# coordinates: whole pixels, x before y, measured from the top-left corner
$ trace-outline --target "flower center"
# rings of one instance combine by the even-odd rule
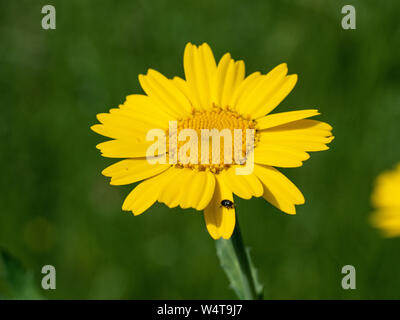
[[[168,132],[167,139],[176,141],[177,150],[176,167],[185,167],[197,170],[209,170],[214,173],[219,173],[221,170],[226,169],[235,164],[245,164],[246,160],[246,154],[250,149],[254,148],[255,134],[255,121],[245,118],[234,111],[218,107],[214,107],[213,109],[205,111],[194,111],[190,117],[178,121],[175,133],[170,131]],[[169,155],[174,153],[170,146]],[[184,157],[190,159],[185,161]]]

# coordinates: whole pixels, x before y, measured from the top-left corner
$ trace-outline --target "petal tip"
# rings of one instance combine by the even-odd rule
[[[96,128],[98,128],[99,124],[95,124],[95,125],[90,126],[90,129],[95,132],[97,133]]]

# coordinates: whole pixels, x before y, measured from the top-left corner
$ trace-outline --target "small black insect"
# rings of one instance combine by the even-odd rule
[[[228,209],[232,209],[235,208],[235,204],[232,201],[225,199],[221,201],[220,205],[222,208],[222,206]]]

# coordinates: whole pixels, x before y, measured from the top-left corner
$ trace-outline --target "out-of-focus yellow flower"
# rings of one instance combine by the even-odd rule
[[[400,163],[398,163],[394,170],[384,172],[380,174],[376,180],[374,190],[372,194],[372,202],[376,209],[371,218],[371,223],[382,231],[384,236],[389,237],[393,237],[400,236]]]
[[[146,95],[138,94],[130,95],[123,104],[107,113],[98,114],[97,118],[101,123],[91,127],[93,131],[112,139],[97,146],[105,157],[124,159],[105,169],[102,173],[111,178],[111,184],[116,185],[130,184],[143,180],[126,198],[122,208],[137,215],[145,211],[156,201],[164,203],[169,207],[194,208],[204,212],[207,229],[214,239],[231,237],[235,224],[235,211],[233,204],[233,194],[245,199],[262,196],[270,203],[288,214],[296,214],[295,205],[304,204],[304,197],[294,184],[274,167],[300,167],[309,157],[308,152],[328,149],[327,144],[332,141],[331,126],[323,122],[306,119],[320,114],[316,109],[270,114],[291,91],[297,82],[297,75],[287,75],[288,69],[284,62],[265,75],[255,71],[246,77],[244,61],[234,61],[227,52],[217,64],[209,46],[205,43],[198,47],[188,43],[184,53],[184,65],[185,79],[175,77],[170,80],[155,70],[149,69],[147,75],[139,75],[139,81]],[[249,175],[237,175],[235,170],[239,165],[234,163],[207,164],[167,163],[150,164],[146,159],[146,152],[152,143],[146,140],[146,133],[157,127],[168,132],[169,121],[177,121],[177,135],[184,129],[192,129],[198,132],[204,129],[228,130],[233,134],[236,129],[255,129],[254,170]],[[233,142],[246,146],[243,135]]]

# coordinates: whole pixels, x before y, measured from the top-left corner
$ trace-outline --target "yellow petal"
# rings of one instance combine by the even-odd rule
[[[153,128],[150,124],[135,119],[123,114],[112,112],[114,113],[102,113],[97,115],[97,119],[103,124],[99,125],[95,125],[91,127],[92,130],[98,133],[108,137],[118,139],[118,138],[135,139],[144,139],[148,131]]]
[[[170,110],[168,110],[168,107],[160,104],[156,101],[147,96],[137,94],[133,94],[126,97],[126,100],[121,108],[129,112],[133,115],[135,119],[151,124],[155,128],[168,128],[168,121],[175,120],[174,116],[170,114]]]
[[[260,72],[254,72],[245,78],[235,89],[229,104],[231,108],[237,111],[239,111],[237,107],[240,99],[244,99],[244,95],[245,96],[255,87],[258,82],[262,80],[262,76],[261,76]]]
[[[215,190],[214,195],[208,206],[204,209],[204,215],[207,229],[212,238],[216,240],[220,238],[229,239],[233,232],[235,225],[235,209],[233,208],[229,209],[221,206],[221,200],[229,200],[233,202],[233,196],[231,191],[226,185],[219,175],[216,175],[216,179]]]
[[[203,172],[206,176],[206,182],[203,188],[203,193],[198,203],[197,204],[196,209],[200,211],[204,209],[210,202],[214,194],[216,181],[214,174],[211,173],[207,171]]]
[[[236,175],[236,166],[235,166],[221,172],[220,175],[224,182],[229,188],[234,193],[238,196],[244,199],[249,199],[253,196],[258,197],[263,194],[263,189],[262,185],[258,179],[253,173],[248,175]]]
[[[251,115],[254,120],[266,114],[266,110],[270,111],[274,108],[265,107],[270,105],[269,101],[273,99],[274,97],[286,84],[287,65],[284,63],[277,66],[266,75],[263,75],[257,79],[257,82],[253,84],[252,88],[243,93],[236,106],[237,111],[245,115],[247,114]]]
[[[300,131],[304,133],[314,135],[315,133],[329,136],[331,133],[332,127],[327,123],[316,120],[304,119],[305,120],[300,120],[292,122],[275,127],[262,131],[265,132],[279,132],[286,131],[302,133]]]
[[[156,176],[146,180],[137,185],[129,194],[126,198],[123,204],[122,209],[125,211],[132,211],[134,215],[138,215],[142,213],[148,209],[157,199],[164,185],[169,182],[169,170],[167,170]]]
[[[170,113],[179,119],[180,118],[190,115],[192,109],[189,101],[183,93],[168,79],[160,73],[154,70],[149,69],[147,75],[139,75],[139,80],[142,87],[145,92],[152,98],[160,104],[167,106]]]
[[[292,148],[279,145],[273,145],[269,143],[265,145],[261,144],[255,148],[254,153],[254,162],[257,163],[272,166],[289,168],[290,167],[300,167],[304,163],[302,162],[310,158],[309,154],[303,151]]]
[[[215,184],[215,180],[214,176],[209,172],[201,171],[197,171],[189,170],[193,172],[186,181],[186,184],[182,184],[183,195],[181,201],[181,208],[187,208],[192,207],[199,211],[204,209],[208,204],[210,202],[214,192]]]
[[[394,207],[386,208],[378,210],[371,216],[370,220],[372,225],[382,230],[384,236],[389,237],[395,237],[400,236],[400,206]]]
[[[143,126],[154,128],[168,128],[168,120],[174,119],[163,113],[160,109],[157,109],[157,104],[153,104],[154,101],[145,95],[146,99],[136,98],[129,96],[126,101],[138,100],[141,102],[140,105],[135,105],[135,107],[131,107],[127,105],[120,105],[120,108],[116,109],[110,109],[110,114],[118,116],[125,117],[136,122],[135,123],[142,123],[142,127]],[[157,114],[155,115],[155,111]],[[151,105],[151,107],[148,106]]]
[[[162,193],[160,194],[159,201],[164,203],[171,208],[179,205],[183,208],[194,208],[197,210],[203,210],[208,204],[213,196],[215,185],[215,178],[210,172],[198,171],[186,168],[171,168],[170,183],[165,186]]]
[[[276,108],[292,90],[297,82],[298,78],[296,74],[291,74],[293,75],[286,76],[283,80],[278,83],[271,93],[271,95],[267,97],[261,99],[255,103],[256,107],[252,110],[254,110],[253,114],[253,118],[256,119],[263,116],[267,114]]]
[[[204,110],[211,108],[211,94],[213,78],[216,71],[216,63],[212,52],[208,44],[204,43],[198,47],[189,43],[186,46],[184,54],[184,68],[186,80],[194,108]]]
[[[149,178],[158,174],[168,169],[171,166],[168,164],[151,164],[145,159],[127,159],[118,162],[110,166],[103,170],[102,174],[112,178],[110,184],[113,185],[122,185],[129,184],[145,179]]]
[[[110,140],[97,145],[96,148],[99,149],[104,157],[117,158],[131,158],[146,157],[146,153],[148,148],[154,143],[152,142],[140,142],[125,140]]]
[[[175,189],[176,197],[179,206],[184,209],[189,208],[195,208],[196,204],[201,196],[202,188],[201,184],[203,181],[202,176],[197,174],[195,171],[188,168],[181,169],[175,169],[180,172],[178,178],[172,182],[175,185],[170,189]],[[169,191],[172,193],[173,191]]]
[[[224,81],[223,89],[219,106],[224,108],[225,107],[230,107],[229,104],[232,98],[234,92],[237,86],[243,81],[245,69],[243,61],[234,62],[234,60],[231,60],[227,69]]]
[[[400,164],[398,164],[396,168],[391,170],[385,171],[379,175],[375,182],[375,186],[374,190],[372,194],[372,202],[376,208],[399,208],[398,213],[400,218],[400,196],[399,198],[400,190]]]
[[[271,114],[257,120],[257,129],[261,130],[270,128],[285,124],[291,122],[311,117],[320,114],[317,109],[307,109],[309,110],[304,110],[285,112],[281,113]]]
[[[115,139],[124,138],[134,140],[142,140],[143,138],[143,133],[133,132],[124,128],[112,127],[106,126],[102,124],[98,124],[91,126],[90,129],[95,132],[106,137]]]
[[[226,53],[220,60],[218,64],[217,71],[215,75],[213,90],[213,96],[212,101],[214,105],[224,108],[229,107],[234,93],[236,89],[242,82],[244,78],[245,70],[244,61],[239,61],[235,62],[231,57],[229,53]]]
[[[266,166],[260,165],[255,164],[254,171],[264,187],[264,192],[263,197],[269,202],[276,207],[285,212],[289,214],[296,214],[295,205],[304,203],[304,198],[302,194],[295,185],[275,168]]]
[[[189,89],[186,81],[183,79],[179,77],[176,76],[172,79],[171,80],[176,87],[186,96],[189,101],[191,101],[191,98]]]
[[[188,169],[180,169],[173,167],[167,170],[168,176],[168,182],[164,185],[158,198],[158,201],[165,204],[170,208],[174,208],[180,204],[181,196],[183,189],[183,183],[188,175],[192,175],[192,170]]]
[[[212,93],[213,94],[212,98],[212,102],[218,106],[222,106],[221,104],[225,78],[226,78],[226,74],[231,63],[233,64],[234,63],[229,53],[226,53],[220,60],[218,64],[217,70],[215,76],[214,85]]]
[[[261,117],[273,110],[290,92],[293,88],[297,81],[297,75],[292,75],[286,76],[287,70],[286,64],[281,64],[275,68],[265,76],[262,76],[253,83],[253,88],[251,88],[242,94],[236,105],[236,109],[243,115],[249,115],[254,119]]]
[[[314,120],[303,119],[264,130],[259,131],[259,141],[256,147],[267,148],[270,146],[279,146],[284,148],[302,151],[317,151],[329,149],[326,145],[331,142],[334,138],[331,133],[332,127],[326,123]]]

